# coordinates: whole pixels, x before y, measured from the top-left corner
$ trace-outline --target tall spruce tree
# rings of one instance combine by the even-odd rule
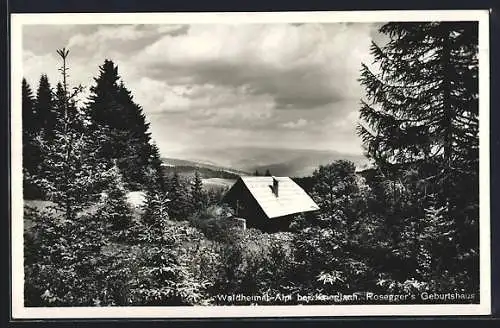
[[[39,198],[43,197],[43,192],[37,188],[31,181],[33,175],[37,174],[41,159],[42,154],[37,144],[36,139],[39,135],[38,120],[35,109],[35,99],[31,88],[25,79],[22,79],[22,139],[23,149],[22,153],[23,167],[23,193],[25,199]]]
[[[35,110],[37,117],[37,121],[38,129],[43,131],[44,138],[49,139],[53,137],[52,132],[56,123],[56,118],[57,114],[55,110],[54,95],[50,84],[47,75],[43,74],[40,78],[36,97]]]
[[[122,81],[120,81],[118,93],[118,102],[122,105],[124,110],[123,115],[123,126],[121,127],[126,133],[126,137],[128,149],[125,153],[121,166],[128,181],[134,188],[142,188],[160,179],[160,176],[151,176],[151,173],[157,174],[161,173],[154,170],[151,157],[155,157],[149,130],[149,123],[147,123],[141,107],[134,102],[132,94],[125,86]]]
[[[35,98],[32,89],[24,77],[22,80],[22,112],[23,132],[29,134],[33,134],[37,129],[33,126],[36,120],[35,103]]]
[[[117,101],[118,95],[118,81],[119,79],[118,70],[111,61],[106,60],[103,65],[99,67],[99,76],[94,79],[95,85],[90,88],[91,93],[90,97],[90,101],[88,105],[88,112],[91,123],[90,128],[94,131],[102,131],[103,137],[100,141],[100,149],[98,155],[103,159],[108,161],[111,167],[114,159],[120,157],[121,147],[124,142],[124,137],[117,132],[116,125],[122,123],[120,115],[123,111]]]
[[[86,119],[83,112],[78,110],[77,99],[82,90],[81,86],[70,89],[67,79],[68,74],[67,59],[69,51],[61,48],[58,53],[62,60],[61,74],[62,81],[58,89],[56,102],[56,117],[53,129],[49,131],[53,138],[39,139],[41,149],[44,154],[42,166],[44,171],[38,177],[36,182],[46,190],[50,199],[55,202],[68,221],[75,218],[80,210],[84,208],[94,199],[95,185],[102,182],[103,168],[95,157],[95,146],[94,141],[96,137],[89,132],[81,130]]]
[[[166,192],[166,188],[165,175],[162,164],[163,164],[158,146],[153,142],[151,144],[151,149],[149,153],[149,157],[148,161],[150,169],[147,175],[148,180],[150,185],[157,190],[161,192]]]
[[[384,47],[372,43],[371,52],[375,60],[374,67],[362,66],[360,81],[366,90],[367,99],[361,102],[360,117],[363,122],[358,127],[358,133],[362,138],[368,156],[374,160],[378,168],[391,180],[408,188],[407,172],[413,170],[417,181],[407,194],[413,194],[415,217],[426,217],[423,209],[430,206],[445,209],[438,214],[455,228],[449,228],[457,232],[448,241],[457,245],[458,253],[440,254],[443,258],[463,260],[454,263],[454,269],[473,272],[478,246],[478,75],[478,24],[474,22],[434,22],[412,23],[387,23],[379,30],[391,39]]]
[[[144,189],[154,183],[160,189],[164,184],[159,163],[159,155],[156,148],[152,144],[149,127],[142,109],[139,105],[134,102],[132,94],[125,86],[118,73],[118,67],[110,60],[106,60],[100,68],[99,76],[95,80],[95,84],[91,89],[91,94],[88,108],[92,123],[92,129],[103,131],[103,137],[100,141],[101,145],[99,154],[102,159],[107,160],[110,166],[112,161],[116,160],[128,189]]]
[[[169,216],[174,219],[185,219],[185,216],[189,214],[190,206],[188,198],[189,198],[189,194],[188,196],[189,189],[176,171],[169,180],[168,187],[168,198],[170,199],[169,210]]]
[[[191,204],[193,208],[195,211],[199,211],[205,208],[207,202],[206,198],[206,194],[204,193],[202,180],[199,171],[195,171],[194,179],[193,179],[191,187]]]
[[[22,119],[23,141],[23,166],[29,173],[34,173],[37,162],[39,159],[39,154],[34,146],[33,142],[38,131],[36,126],[37,120],[35,109],[35,100],[31,88],[24,78],[22,81]]]
[[[383,26],[379,31],[388,35],[391,39],[385,46],[380,47],[373,42],[371,50],[378,68],[378,72],[363,64],[361,82],[366,88],[368,101],[362,101],[361,118],[366,124],[359,125],[358,130],[367,148],[367,154],[380,165],[391,164],[432,163],[438,165],[441,171],[434,181],[444,181],[443,185],[450,184],[457,174],[476,175],[478,138],[477,67],[477,23],[467,22],[441,22],[437,23],[390,23]]]

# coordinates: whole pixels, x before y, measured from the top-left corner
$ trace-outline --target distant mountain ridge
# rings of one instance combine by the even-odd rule
[[[193,171],[197,169],[203,168],[217,172],[226,172],[234,177],[242,175],[253,175],[257,169],[260,174],[264,174],[268,169],[273,175],[282,176],[301,177],[310,175],[321,165],[325,165],[338,160],[347,160],[351,161],[356,165],[357,169],[363,169],[367,167],[369,161],[362,155],[341,153],[336,151],[300,149],[244,147],[235,147],[208,149],[197,149],[190,151],[194,154],[189,159],[165,158],[163,160],[166,166],[177,167],[177,170],[184,166],[187,171],[189,166]],[[222,176],[209,176],[209,178],[216,177]],[[232,178],[227,176],[223,178]]]
[[[230,179],[236,179],[240,176],[249,174],[250,173],[225,167],[215,165],[214,163],[210,163],[203,161],[196,161],[183,159],[171,158],[162,158],[163,163],[162,165],[164,174],[168,175],[169,174],[177,173],[184,176],[193,176],[197,170],[200,173],[201,177],[205,179],[215,178]]]

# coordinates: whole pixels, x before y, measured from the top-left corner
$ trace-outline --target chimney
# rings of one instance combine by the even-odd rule
[[[273,176],[272,179],[273,177],[273,192],[277,198],[279,195],[279,182],[276,178],[276,177]]]

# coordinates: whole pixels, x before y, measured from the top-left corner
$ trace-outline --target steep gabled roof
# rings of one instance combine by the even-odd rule
[[[253,176],[242,176],[240,178],[267,216],[267,217],[272,218],[298,213],[318,210],[319,207],[306,192],[289,177]],[[272,189],[273,183],[273,178],[277,180],[279,184],[278,198],[274,193]]]

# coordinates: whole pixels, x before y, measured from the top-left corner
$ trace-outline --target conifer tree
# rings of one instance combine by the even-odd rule
[[[104,64],[100,68],[99,76],[94,78],[95,84],[90,89],[91,93],[90,97],[90,101],[88,105],[88,112],[91,123],[89,128],[93,131],[102,131],[103,137],[100,141],[100,149],[98,155],[104,160],[108,161],[109,166],[112,166],[113,159],[119,158],[124,140],[123,134],[119,135],[115,125],[119,124],[123,124],[120,115],[123,110],[117,101],[118,95],[118,83],[119,77],[117,68],[110,60],[105,60]]]
[[[36,123],[37,119],[35,109],[35,100],[31,88],[25,79],[23,77],[22,84],[22,119],[23,141],[23,167],[29,171],[27,172],[33,173],[35,165],[38,160],[39,154],[37,154],[33,144],[37,131]]]
[[[169,181],[168,190],[168,195],[170,200],[169,213],[170,217],[174,219],[185,219],[185,217],[188,213],[189,207],[187,194],[188,190],[181,179],[181,178],[177,172],[175,172]]]
[[[23,130],[26,134],[31,135],[36,131],[36,128],[33,126],[36,120],[35,104],[35,100],[32,89],[24,77],[22,80],[22,112]]]
[[[36,141],[36,139],[40,132],[37,125],[38,123],[37,116],[35,110],[35,100],[31,88],[25,79],[22,80],[22,112],[23,150],[22,154],[23,162],[23,193],[25,198],[40,198],[43,196],[41,190],[39,190],[30,182],[33,175],[38,173],[38,169],[41,161],[41,153]]]
[[[323,165],[314,171],[312,178],[312,191],[311,196],[321,209],[310,217],[298,217],[293,223],[292,228],[298,230],[294,237],[295,253],[297,264],[295,272],[304,288],[320,288],[326,290],[347,291],[354,286],[360,289],[366,288],[372,278],[368,258],[359,255],[365,253],[367,249],[375,249],[380,246],[375,238],[370,237],[370,233],[379,232],[379,224],[372,218],[365,216],[358,202],[367,198],[364,188],[361,182],[357,180],[354,163],[343,160],[339,160],[327,165]],[[369,237],[368,241],[360,240]],[[367,248],[363,243],[370,244]]]
[[[152,167],[158,163],[153,163],[155,160],[157,148],[152,146],[152,141],[150,136],[149,127],[142,109],[139,105],[134,102],[132,94],[125,86],[121,80],[118,89],[118,101],[123,107],[123,126],[119,127],[125,131],[126,144],[124,148],[129,148],[124,152],[124,156],[121,166],[125,176],[131,186],[137,189],[143,188],[151,183],[161,184],[162,175],[155,176],[151,176],[151,173],[156,174],[160,174],[157,166]]]
[[[79,210],[83,209],[94,197],[95,185],[102,181],[103,168],[95,157],[95,136],[74,127],[82,127],[85,120],[83,112],[79,111],[77,107],[77,99],[82,90],[81,86],[73,88],[72,92],[68,86],[66,61],[69,51],[65,49],[57,50],[63,62],[60,69],[63,80],[57,94],[56,104],[57,114],[54,126],[50,133],[53,138],[39,140],[41,149],[44,154],[44,159],[42,164],[43,173],[37,178],[37,183],[47,190],[49,198],[56,203],[63,212],[66,219],[71,220],[75,218]]]
[[[26,198],[45,198],[45,193],[44,188],[37,186],[35,180],[44,175],[41,167],[44,161],[44,153],[41,149],[40,145],[43,140],[53,139],[53,131],[55,123],[55,111],[52,91],[47,77],[44,73],[40,78],[35,100],[33,99],[27,83],[23,80],[23,167],[24,193]]]
[[[106,174],[106,178],[108,187],[105,190],[105,200],[99,213],[101,218],[107,222],[111,230],[115,231],[124,232],[132,225],[132,213],[125,199],[126,193],[120,170],[115,164]]]
[[[27,306],[92,306],[99,303],[103,290],[103,279],[99,277],[101,269],[107,267],[100,249],[107,243],[102,232],[104,228],[102,220],[98,220],[92,215],[84,214],[76,220],[63,220],[55,219],[52,212],[35,212],[25,213],[33,223],[33,231],[37,231],[33,256],[25,261],[25,288],[29,293],[24,295]]]
[[[205,208],[206,204],[206,196],[203,189],[203,185],[201,177],[199,172],[198,169],[195,173],[193,181],[191,187],[191,204],[193,208],[195,211],[199,211]]]
[[[346,205],[349,203],[351,195],[357,192],[358,188],[356,183],[355,166],[352,162],[341,160],[337,161],[327,165],[321,166],[313,172],[313,176],[312,178],[315,182],[313,189],[313,196],[323,212],[331,214],[338,214],[343,217],[349,214],[350,207]]]
[[[269,169],[267,169],[265,173],[265,176],[271,176],[272,175]]]
[[[159,223],[158,221],[169,220],[169,204],[170,200],[167,194],[159,192],[156,190],[149,189],[146,193],[145,202],[143,207],[142,222],[144,224],[147,226],[153,226]]]
[[[103,160],[107,160],[110,166],[113,159],[116,159],[127,187],[133,190],[144,189],[153,183],[161,189],[164,184],[160,161],[156,146],[152,145],[149,129],[149,125],[146,121],[142,108],[134,102],[132,94],[125,86],[118,73],[118,67],[110,60],[106,60],[100,68],[99,76],[95,80],[95,84],[91,89],[91,94],[88,108],[92,123],[92,129],[102,131],[103,135],[99,155]]]
[[[43,74],[40,78],[37,93],[35,107],[35,111],[37,116],[38,130],[43,130],[43,136],[45,139],[49,139],[53,137],[52,133],[54,129],[56,122],[56,116],[54,100],[54,95],[50,84],[47,75]]]
[[[56,203],[55,209],[62,212],[63,219],[56,218],[52,207],[42,212],[28,213],[34,224],[34,231],[37,231],[36,242],[36,251],[26,264],[26,286],[31,292],[27,304],[35,305],[96,305],[101,302],[105,284],[102,278],[106,265],[101,249],[108,243],[104,235],[105,222],[81,211],[94,199],[93,185],[103,180],[103,168],[95,158],[95,147],[93,143],[95,136],[74,127],[84,127],[85,118],[78,108],[77,99],[82,87],[70,88],[67,80],[68,74],[67,60],[69,52],[66,48],[57,51],[62,60],[61,75],[63,79],[56,92],[54,106],[55,119],[49,132],[52,138],[37,138],[43,154],[43,173],[34,176],[33,181],[47,190],[49,199]]]
[[[425,220],[426,216],[422,209],[428,207],[432,198],[436,208],[444,207],[444,211],[440,212],[443,220],[457,228],[453,240],[459,252],[451,251],[441,257],[443,261],[438,264],[442,269],[474,271],[478,244],[478,87],[478,22],[433,22],[421,23],[409,22],[405,23],[387,23],[379,31],[389,36],[390,41],[381,47],[373,43],[371,49],[376,64],[370,68],[363,63],[360,80],[366,91],[367,99],[361,102],[360,116],[363,122],[358,127],[358,133],[362,138],[368,156],[374,160],[378,168],[394,185],[398,184],[407,189],[404,194],[411,195],[394,206],[396,210],[411,203],[410,212],[394,212],[394,217],[411,216],[417,220]],[[415,171],[416,182],[410,187],[403,176],[410,171]]]
[[[66,120],[70,126],[68,128],[76,131],[84,134],[84,124],[85,114],[81,113],[81,109],[76,106],[76,101],[71,101],[67,102],[67,98],[68,96],[62,83],[58,82],[55,89],[54,96],[54,109],[56,113],[66,113]],[[54,123],[54,128],[62,128],[62,126],[56,126],[64,122],[59,121],[56,119]],[[77,96],[80,91],[79,89],[72,97],[76,99]]]
[[[150,169],[147,173],[146,181],[148,181],[148,185],[150,185],[161,192],[166,192],[166,186],[163,168],[162,166],[163,162],[162,162],[159,149],[153,141],[151,144],[151,148],[149,157],[148,162]]]
[[[452,186],[456,175],[476,176],[477,172],[478,119],[477,88],[477,23],[467,22],[435,22],[430,23],[388,23],[379,30],[392,38],[387,45],[380,47],[373,42],[371,50],[380,71],[375,73],[363,64],[361,82],[366,88],[368,101],[363,101],[360,115],[365,124],[359,125],[358,130],[367,149],[367,154],[381,166],[393,164],[431,163],[437,165],[439,170],[432,179],[444,188]]]
[[[204,283],[196,280],[194,274],[188,269],[190,264],[185,251],[185,244],[201,237],[199,232],[195,229],[186,225],[178,225],[170,223],[166,210],[168,201],[165,196],[158,193],[150,192],[146,212],[152,215],[154,222],[138,232],[138,237],[140,254],[137,259],[139,263],[139,268],[136,279],[130,280],[130,298],[134,304],[147,305],[181,305],[196,304],[201,299]]]

